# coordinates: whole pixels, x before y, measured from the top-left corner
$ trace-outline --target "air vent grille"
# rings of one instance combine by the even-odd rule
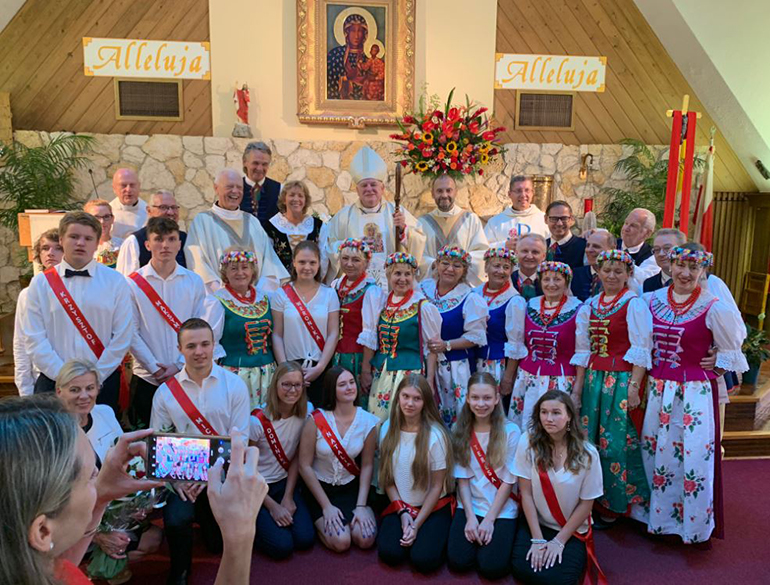
[[[517,97],[516,129],[551,129],[570,130],[574,129],[574,94],[568,93],[544,93],[518,92]]]
[[[181,81],[143,81],[117,79],[116,86],[117,119],[179,120],[183,120],[182,95],[182,88]]]

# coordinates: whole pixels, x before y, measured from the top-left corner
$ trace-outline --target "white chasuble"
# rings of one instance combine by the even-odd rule
[[[392,217],[395,210],[394,204],[384,200],[377,212],[369,212],[358,203],[344,207],[330,220],[327,250],[330,267],[327,273],[327,282],[340,275],[339,246],[347,238],[364,239],[373,246],[374,253],[367,272],[383,290],[388,290],[387,279],[385,274],[384,265],[387,256],[395,252],[395,230]],[[401,211],[405,215],[407,226],[405,237],[399,247],[399,251],[406,252],[414,256],[420,267],[425,243],[425,236],[413,215],[402,207]]]
[[[498,214],[489,219],[485,228],[486,237],[491,247],[505,247],[506,240],[512,235],[521,236],[531,233],[539,234],[547,239],[551,236],[545,218],[545,213],[533,204],[527,210],[518,211],[508,207]]]
[[[211,293],[222,287],[219,265],[220,255],[230,246],[239,245],[253,251],[257,256],[259,277],[257,287],[268,292],[275,290],[280,286],[281,281],[289,278],[289,274],[280,261],[271,245],[270,240],[256,218],[239,210],[231,211],[214,205],[211,210],[205,211],[196,215],[190,226],[184,250],[188,268],[200,276]]]
[[[470,254],[472,261],[468,273],[468,282],[473,288],[486,281],[483,257],[489,246],[481,221],[476,214],[463,210],[455,205],[448,213],[435,210],[419,218],[419,224],[426,236],[426,243],[422,261],[423,273],[428,274],[430,267],[435,260],[438,250],[445,246],[458,246]]]

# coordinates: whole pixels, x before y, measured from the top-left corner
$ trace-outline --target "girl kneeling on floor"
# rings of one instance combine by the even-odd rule
[[[377,418],[356,405],[358,390],[353,373],[340,366],[333,366],[325,375],[323,383],[323,398],[320,409],[315,410],[305,424],[302,434],[299,457],[300,474],[313,497],[307,500],[318,535],[326,547],[336,552],[343,552],[349,549],[352,541],[362,550],[374,546],[377,530],[375,516],[367,502],[373,474]]]
[[[510,560],[516,529],[519,495],[512,492],[514,482],[513,463],[521,432],[516,424],[506,420],[494,376],[485,372],[476,372],[469,378],[468,395],[452,434],[455,459],[454,476],[458,483],[459,507],[465,512],[455,514],[451,525],[448,548],[448,561],[451,569],[462,572],[476,568],[481,575],[489,580],[501,578],[510,572]]]
[[[427,573],[437,570],[443,562],[452,518],[453,496],[447,495],[451,477],[446,474],[452,467],[451,441],[442,423],[433,393],[426,379],[420,374],[408,374],[397,387],[389,417],[380,430],[379,484],[385,491],[391,503],[384,511],[378,544],[379,558],[389,565],[397,565],[409,560],[418,572]]]
[[[545,585],[578,583],[586,570],[593,583],[606,584],[606,580],[596,561],[590,519],[593,501],[603,494],[602,474],[598,451],[584,437],[573,402],[567,393],[557,390],[549,390],[537,401],[532,413],[529,433],[522,435],[516,452],[515,467],[522,499],[521,504],[527,522],[519,522],[512,557],[513,574],[518,582]]]

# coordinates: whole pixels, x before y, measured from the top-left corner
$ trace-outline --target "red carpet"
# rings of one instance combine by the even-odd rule
[[[766,584],[770,582],[770,568],[767,529],[769,523],[770,459],[725,462],[726,540],[714,541],[712,550],[701,550],[647,536],[638,524],[627,520],[608,531],[597,532],[596,545],[598,557],[611,585],[657,585],[662,582],[683,585],[735,584],[746,585]],[[344,584],[367,585],[399,583],[482,583],[476,575],[455,575],[445,568],[431,577],[413,574],[408,567],[392,569],[378,562],[376,551],[353,550],[343,555],[335,555],[318,544],[309,552],[297,554],[289,561],[275,562],[256,553],[253,557],[251,583],[333,585]],[[133,582],[145,585],[162,585],[168,563],[163,555],[156,555],[134,568]],[[200,585],[214,583],[218,558],[200,552],[194,565],[191,584]]]

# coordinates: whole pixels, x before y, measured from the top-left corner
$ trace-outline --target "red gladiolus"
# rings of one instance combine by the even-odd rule
[[[495,137],[495,133],[492,131],[487,131],[482,134],[482,138],[489,141],[493,140]]]
[[[469,131],[475,134],[479,132],[479,123],[475,120],[470,123],[468,127]]]
[[[432,122],[429,120],[427,120],[423,122],[422,126],[422,130],[426,132],[428,132],[434,129],[436,125]]]
[[[489,109],[485,107],[480,107],[471,117],[471,118],[475,118],[486,112]]]

